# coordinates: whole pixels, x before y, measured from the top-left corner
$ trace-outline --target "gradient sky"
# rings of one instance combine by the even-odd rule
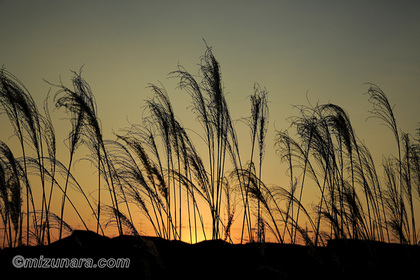
[[[179,119],[187,127],[202,133],[188,109],[190,102],[189,95],[176,88],[177,79],[167,79],[167,74],[181,64],[194,74],[198,73],[199,58],[205,51],[204,38],[211,47],[221,66],[223,82],[233,118],[238,119],[249,115],[249,98],[255,81],[269,90],[270,119],[264,173],[266,183],[279,184],[288,180],[284,175],[286,169],[274,154],[273,143],[274,129],[286,129],[289,125],[287,118],[299,113],[291,105],[307,104],[307,93],[312,103],[335,103],[345,108],[350,116],[357,134],[369,147],[379,166],[382,155],[396,152],[392,133],[377,120],[366,121],[371,107],[364,92],[368,92],[366,82],[374,82],[386,92],[391,104],[395,104],[395,113],[400,130],[414,134],[420,120],[420,1],[225,1],[158,1],[16,1],[0,0],[0,64],[19,78],[27,87],[40,107],[50,87],[43,79],[58,84],[61,78],[64,84],[70,86],[71,70],[78,71],[83,64],[83,75],[93,89],[96,99],[105,137],[113,137],[112,132],[128,126],[127,122],[140,123],[144,100],[152,96],[147,83],[162,83],[168,91]],[[61,127],[68,123],[60,112],[54,111],[53,118],[59,135]],[[1,140],[6,141],[11,133],[6,134],[8,124],[4,116],[0,116]],[[62,143],[69,130],[63,130],[58,141],[62,146],[62,154],[68,154]],[[248,131],[243,131],[239,145],[249,145]]]

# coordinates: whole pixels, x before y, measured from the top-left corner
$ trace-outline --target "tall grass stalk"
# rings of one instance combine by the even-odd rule
[[[221,66],[208,45],[200,61],[198,76],[193,75],[181,66],[169,75],[179,79],[179,88],[186,91],[192,99],[192,110],[203,130],[196,135],[205,143],[205,156],[200,155],[189,134],[176,115],[165,87],[152,84],[148,86],[153,95],[147,101],[140,125],[134,124],[116,134],[116,140],[104,139],[94,95],[89,85],[79,73],[73,72],[71,89],[59,83],[54,99],[55,106],[66,110],[70,115],[71,130],[67,138],[69,158],[65,166],[58,158],[55,131],[48,108],[48,95],[44,105],[44,112],[40,114],[29,92],[17,78],[4,69],[0,69],[0,108],[8,117],[19,145],[21,156],[17,156],[6,143],[0,141],[0,220],[3,225],[3,246],[10,246],[51,243],[52,230],[57,231],[59,239],[74,229],[66,220],[68,208],[75,212],[84,228],[88,229],[84,216],[80,211],[79,203],[86,203],[96,222],[96,232],[103,234],[106,227],[116,227],[119,234],[140,235],[130,208],[135,207],[150,224],[156,236],[169,239],[197,241],[200,230],[204,238],[233,240],[232,231],[235,219],[239,215],[240,242],[265,242],[269,233],[280,243],[303,243],[315,246],[324,245],[327,239],[346,238],[416,244],[419,240],[416,225],[416,202],[420,195],[420,128],[416,138],[398,130],[393,108],[384,92],[377,85],[369,84],[368,95],[373,107],[371,117],[380,119],[392,132],[396,142],[398,156],[386,155],[382,162],[384,173],[383,180],[379,175],[370,151],[356,135],[348,113],[340,106],[333,104],[310,104],[306,106],[295,106],[299,113],[291,119],[290,129],[276,132],[274,149],[286,166],[290,180],[289,187],[264,184],[263,179],[263,164],[268,126],[268,91],[256,84],[250,99],[250,116],[245,119],[250,131],[250,154],[247,162],[243,164],[234,120],[231,116],[222,81]],[[76,150],[83,144],[91,151],[88,157],[97,170],[97,199],[90,197],[71,172],[77,158]],[[58,215],[51,212],[53,202],[58,195],[60,203]],[[76,204],[71,191],[79,192],[85,200]],[[206,223],[211,223],[211,237],[206,230]],[[104,199],[103,189],[108,191],[109,199]],[[35,201],[34,193],[41,196],[40,201]]]
[[[398,212],[400,213],[399,224],[400,230],[398,231],[402,232],[403,222],[404,203],[402,197],[403,193],[402,162],[401,149],[400,138],[395,117],[393,112],[393,108],[390,104],[387,97],[383,91],[376,85],[371,83],[367,93],[369,96],[369,100],[373,106],[373,110],[371,110],[372,117],[378,118],[383,121],[386,126],[390,128],[390,129],[394,135],[396,141],[398,154],[399,180],[398,178],[399,186],[399,198],[398,200],[399,208]],[[401,235],[400,242],[403,242],[403,238]]]
[[[0,71],[0,104],[8,116],[20,143],[24,164],[24,172],[26,177],[27,172],[26,161],[27,156],[25,148],[26,140],[29,138],[29,142],[34,150],[39,161],[43,161],[42,134],[42,130],[40,122],[41,116],[38,111],[34,101],[29,92],[17,78],[2,68]],[[45,216],[48,225],[48,209],[45,186],[45,180],[43,170],[39,169],[39,176],[41,183],[42,190],[41,213],[41,219]],[[30,190],[28,184],[26,189],[27,197],[26,199],[27,203],[27,243],[29,243],[29,212],[30,214],[29,206],[30,200],[32,203],[32,208],[35,213],[35,204],[32,197],[30,197]],[[33,223],[36,237],[42,236],[42,241],[44,236],[44,231],[41,227],[42,232],[38,232],[38,224],[36,216],[33,214]],[[50,241],[49,231],[47,226],[47,240]],[[28,138],[23,133],[26,132]]]
[[[180,78],[179,87],[187,91],[192,98],[193,104],[193,111],[197,114],[197,118],[204,129],[204,139],[207,147],[208,159],[209,161],[208,166],[209,182],[203,182],[202,188],[205,188],[205,193],[209,206],[212,218],[212,238],[216,239],[221,237],[221,219],[220,215],[222,207],[223,181],[226,164],[226,157],[227,153],[231,156],[231,160],[237,164],[239,156],[237,148],[237,144],[236,137],[223,89],[219,62],[215,58],[210,47],[207,46],[206,52],[201,60],[200,69],[200,73],[202,76],[202,81],[198,82],[193,75],[180,66],[178,70],[171,73],[171,75]],[[205,176],[200,176],[202,179],[207,180]]]
[[[111,175],[110,165],[102,136],[101,125],[96,112],[97,110],[94,96],[87,82],[82,78],[81,73],[73,72],[74,76],[72,80],[73,86],[73,91],[61,84],[56,86],[60,89],[56,95],[56,105],[58,108],[63,107],[72,114],[72,118],[73,130],[70,134],[70,152],[71,158],[79,141],[79,136],[84,135],[88,148],[92,150],[92,154],[96,157],[98,172],[98,190],[97,213],[97,232],[99,232],[100,224],[101,196],[101,174],[103,170],[113,207],[119,211],[119,209],[113,177]],[[122,235],[122,227],[118,216],[116,217],[118,232]],[[63,210],[65,200],[63,199],[63,204],[62,208]],[[108,172],[108,177],[106,172]]]

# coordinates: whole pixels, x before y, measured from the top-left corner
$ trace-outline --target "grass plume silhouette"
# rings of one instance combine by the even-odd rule
[[[393,109],[385,93],[376,85],[370,83],[367,94],[373,107],[370,116],[380,119],[391,130],[396,141],[398,156],[383,157],[384,179],[379,175],[369,150],[357,137],[349,115],[343,108],[335,104],[298,105],[299,115],[292,118],[289,130],[276,131],[274,150],[286,167],[290,180],[289,186],[266,185],[263,181],[263,163],[269,116],[268,90],[255,84],[250,100],[250,117],[242,118],[249,128],[250,157],[243,161],[234,120],[231,115],[222,82],[221,66],[214,56],[212,48],[207,46],[200,60],[198,77],[193,75],[182,66],[168,75],[179,80],[179,88],[190,96],[193,110],[202,132],[197,132],[206,148],[199,150],[174,110],[168,93],[163,86],[148,85],[153,97],[146,100],[145,113],[140,124],[134,124],[115,133],[115,139],[104,139],[94,95],[81,70],[73,73],[71,89],[63,84],[48,83],[56,89],[53,101],[57,109],[64,109],[70,117],[71,130],[68,135],[69,160],[64,165],[57,156],[55,131],[48,108],[49,100],[47,95],[42,114],[38,109],[30,93],[16,77],[4,69],[0,69],[0,109],[8,117],[21,150],[14,151],[4,142],[0,140],[0,209],[2,228],[2,247],[14,247],[25,244],[50,244],[53,238],[60,239],[74,230],[71,223],[66,222],[66,203],[70,205],[86,229],[105,235],[107,228],[116,228],[119,235],[141,235],[132,213],[140,213],[141,219],[149,222],[158,238],[197,241],[199,232],[205,239],[223,239],[232,242],[232,226],[235,220],[240,224],[240,243],[247,241],[264,243],[268,234],[280,243],[305,244],[319,246],[331,239],[355,239],[418,244],[415,204],[420,196],[420,132],[415,136],[399,131]],[[88,158],[97,170],[97,199],[93,198],[71,172],[78,156],[77,150],[82,144],[90,150]],[[70,188],[82,194],[90,213],[80,212],[76,203],[72,200]],[[305,192],[316,190],[319,200],[313,205],[304,205],[303,200]],[[85,220],[93,214],[97,228],[89,228]],[[60,201],[59,213],[51,213],[52,201]],[[41,200],[37,202],[34,195],[35,190],[41,193]],[[211,235],[206,230],[206,223],[211,224]],[[104,188],[110,197],[104,202]]]

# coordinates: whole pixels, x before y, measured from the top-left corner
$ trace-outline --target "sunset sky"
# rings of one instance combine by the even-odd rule
[[[286,119],[299,113],[292,105],[313,104],[331,102],[344,107],[349,114],[358,137],[369,147],[379,167],[383,155],[396,154],[395,141],[390,130],[374,119],[367,120],[371,106],[366,95],[368,88],[367,82],[375,83],[385,91],[391,104],[395,104],[395,113],[400,130],[414,135],[420,121],[420,1],[268,1],[264,0],[254,1],[183,1],[19,1],[0,0],[0,65],[15,75],[25,84],[40,108],[49,90],[53,94],[56,90],[44,81],[71,86],[72,70],[78,71],[83,65],[83,76],[90,85],[95,95],[105,137],[115,139],[114,133],[132,123],[140,123],[146,99],[152,96],[148,83],[162,84],[168,92],[178,117],[184,126],[200,133],[202,129],[191,112],[189,95],[177,88],[178,79],[168,79],[167,74],[181,65],[194,74],[198,74],[198,63],[205,50],[205,40],[220,63],[224,87],[233,118],[238,119],[249,116],[249,97],[253,92],[253,86],[256,81],[269,91],[270,116],[263,176],[267,184],[287,184],[286,166],[281,164],[273,149],[275,130],[286,130],[291,123]],[[68,151],[63,143],[71,126],[60,109],[51,113],[57,132],[60,153],[67,163]],[[10,143],[12,131],[5,115],[0,115],[1,140]],[[250,147],[249,133],[243,123],[238,122],[239,147]],[[85,163],[75,164],[77,175],[87,182],[95,170],[80,170]],[[86,151],[78,154],[79,159],[85,155]]]

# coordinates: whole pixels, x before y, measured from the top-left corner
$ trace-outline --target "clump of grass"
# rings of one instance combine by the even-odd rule
[[[0,141],[0,191],[1,203],[0,212],[5,230],[5,237],[3,245],[7,242],[10,247],[22,244],[22,232],[21,228],[22,222],[22,199],[21,197],[22,189],[20,177],[22,173],[21,170],[22,168],[19,162],[14,156],[12,152],[6,144]]]
[[[208,45],[200,61],[198,76],[193,75],[181,66],[169,76],[179,79],[179,87],[191,96],[192,108],[202,129],[198,134],[205,144],[205,151],[199,151],[172,106],[169,94],[163,86],[149,85],[152,95],[147,101],[140,124],[132,124],[115,135],[116,140],[104,139],[93,92],[81,72],[73,72],[72,87],[49,84],[58,89],[53,100],[57,108],[64,108],[70,115],[71,129],[67,138],[70,157],[66,166],[57,157],[56,137],[48,106],[48,95],[44,104],[44,114],[39,112],[29,92],[17,78],[2,68],[0,72],[0,107],[9,119],[20,147],[21,157],[0,140],[0,214],[3,227],[3,246],[11,246],[50,243],[54,232],[59,240],[74,229],[65,221],[66,210],[71,206],[86,230],[85,214],[93,215],[96,221],[96,231],[105,234],[104,228],[116,227],[119,234],[139,235],[132,214],[132,207],[139,209],[143,218],[149,221],[156,235],[163,238],[197,242],[200,230],[204,238],[232,240],[232,228],[237,217],[241,228],[240,242],[264,242],[270,234],[279,243],[303,243],[313,246],[324,245],[328,238],[347,238],[418,244],[418,233],[416,227],[415,204],[420,195],[420,128],[416,137],[398,130],[393,108],[384,92],[376,85],[370,83],[367,94],[373,106],[372,117],[381,120],[392,132],[396,142],[398,157],[390,155],[382,161],[384,175],[381,179],[369,150],[357,136],[348,113],[336,104],[319,104],[295,107],[299,110],[298,116],[291,118],[291,128],[276,132],[274,149],[286,167],[290,182],[288,186],[266,185],[263,180],[263,163],[268,125],[268,91],[256,83],[250,99],[250,116],[244,119],[250,130],[250,152],[246,162],[242,161],[236,129],[228,105],[222,80],[221,67]],[[91,152],[88,158],[97,168],[97,199],[88,195],[71,172],[77,158],[77,149],[84,144]],[[71,189],[82,194],[90,213],[79,213],[78,203],[71,198]],[[59,215],[51,212],[52,202],[59,196]],[[305,204],[307,194],[316,191],[318,200]],[[33,192],[40,186],[41,200],[36,202]],[[103,188],[108,190],[110,204],[104,203]],[[211,235],[206,230],[206,223],[211,223]]]
[[[70,166],[72,161],[73,155],[82,135],[85,138],[84,142],[92,152],[92,154],[96,159],[98,171],[98,184],[97,217],[97,227],[96,231],[99,232],[100,227],[101,193],[101,177],[103,172],[109,192],[113,207],[119,212],[119,203],[117,199],[115,180],[111,173],[112,171],[103,139],[100,121],[97,116],[97,111],[95,99],[90,87],[82,77],[80,73],[73,72],[74,76],[72,80],[73,84],[73,91],[61,84],[57,86],[59,90],[56,94],[55,98],[57,108],[64,107],[72,116],[71,120],[73,129],[69,135],[70,149]],[[62,202],[61,220],[63,215],[65,201],[64,197],[67,192],[67,179]],[[118,216],[116,216],[118,231],[122,235],[122,227]]]
[[[23,172],[22,176],[27,177],[27,161],[28,157],[27,152],[26,145],[28,145],[35,151],[37,160],[42,164],[44,158],[43,141],[43,136],[44,131],[42,125],[43,116],[39,112],[34,101],[29,92],[19,80],[13,75],[4,69],[0,69],[0,105],[8,117],[20,144],[23,161]],[[26,226],[28,231],[26,240],[29,244],[30,212],[30,204],[32,204],[32,211],[35,212],[35,204],[27,178],[24,178],[26,189],[26,211],[27,215]],[[38,171],[42,190],[41,218],[46,217],[48,225],[48,213],[49,211],[47,202],[45,180],[43,169],[41,167]],[[45,228],[47,231],[47,240],[50,241],[48,227],[44,228],[39,233],[38,222],[36,216],[32,214],[33,222],[33,227],[36,236],[40,237],[40,241],[44,239]]]

